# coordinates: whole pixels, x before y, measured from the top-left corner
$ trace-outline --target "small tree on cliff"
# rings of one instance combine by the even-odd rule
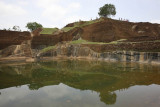
[[[20,27],[18,26],[13,26],[12,30],[13,29],[15,31],[21,31]]]
[[[27,22],[26,28],[27,28],[31,31],[32,31],[38,28],[40,28],[44,27],[40,24],[36,22],[29,22],[28,24]]]
[[[99,13],[98,13],[100,17],[110,17],[116,15],[116,9],[114,5],[112,4],[105,4],[104,6],[99,8]]]

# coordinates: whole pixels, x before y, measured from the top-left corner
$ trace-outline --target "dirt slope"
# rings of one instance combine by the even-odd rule
[[[23,41],[28,40],[32,39],[31,38],[31,36],[29,32],[24,32],[10,31],[0,30],[0,50],[12,45],[20,45]]]
[[[130,41],[142,41],[151,40],[149,39],[155,40],[160,37],[160,25],[156,24],[146,23],[134,23],[123,21],[108,19],[102,19],[104,20],[84,27],[83,26],[83,31],[82,38],[86,40],[97,42],[108,42],[117,40],[122,39],[126,39]]]

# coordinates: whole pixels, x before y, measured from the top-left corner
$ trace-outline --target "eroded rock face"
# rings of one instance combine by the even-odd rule
[[[41,28],[39,28],[37,29],[32,32],[31,33],[32,38],[34,36],[40,36],[40,32],[44,29]]]
[[[18,57],[16,56],[21,57],[23,57],[21,56],[26,57],[32,57],[32,52],[31,45],[32,39],[33,37],[38,35],[37,31],[38,33],[39,31],[39,34],[41,29],[38,29],[36,30],[30,34],[30,40],[26,40],[24,41],[19,45],[12,45],[2,50],[1,51],[0,53],[1,57],[9,57],[7,56],[14,57]]]
[[[67,32],[63,32],[63,30],[60,34],[54,35],[46,34],[42,34],[39,36],[34,36],[32,42],[32,49],[41,49],[41,47],[44,47],[56,45],[57,43],[65,41],[72,41],[74,37],[75,40],[80,37],[77,36],[78,34],[81,35],[83,31],[81,28],[75,28],[71,30]]]
[[[2,50],[1,51],[0,53],[1,57],[6,57],[12,55],[14,51],[15,50],[17,45],[13,45],[9,46],[9,47]]]
[[[21,42],[23,43],[20,45],[15,45],[9,46],[9,47],[2,50],[0,54],[1,54],[1,57],[5,57],[12,56],[12,57],[19,56],[32,57],[31,42],[29,39],[28,41]]]
[[[20,45],[23,41],[30,40],[31,39],[31,35],[30,32],[25,32],[11,31],[0,30],[0,50],[7,48],[8,46],[15,45]]]
[[[64,57],[81,58],[86,58],[100,60],[118,61],[137,62],[148,63],[160,63],[160,52],[143,52],[127,51],[119,51],[103,52],[99,53],[92,50],[88,47],[87,47],[80,45],[75,45],[69,44],[65,43],[67,44],[60,44],[56,46],[56,48],[47,52],[43,53],[40,54],[41,57]]]
[[[121,39],[126,39],[130,41],[134,41],[135,39],[133,38],[138,38],[142,36],[148,36],[148,37],[143,39],[143,41],[147,41],[149,38],[156,37],[154,36],[160,37],[160,30],[158,26],[159,26],[158,24],[144,23],[134,23],[130,22],[120,21],[109,19],[108,20],[107,18],[102,21],[88,25],[83,27],[83,31],[82,38],[89,41],[100,42],[109,42]],[[142,32],[137,32],[139,31],[144,31]],[[146,28],[147,26],[147,30]],[[154,40],[156,40],[155,38]],[[137,40],[136,42],[138,42]]]

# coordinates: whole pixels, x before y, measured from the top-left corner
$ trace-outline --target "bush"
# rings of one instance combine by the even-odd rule
[[[38,28],[40,28],[44,27],[40,24],[36,22],[29,22],[28,24],[27,22],[26,28],[27,28],[31,31],[32,31]]]

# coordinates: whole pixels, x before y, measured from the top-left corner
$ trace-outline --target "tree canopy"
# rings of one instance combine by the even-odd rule
[[[27,28],[31,31],[32,31],[38,28],[40,28],[44,27],[40,24],[36,22],[29,22],[28,24],[27,22],[26,28]]]
[[[99,13],[98,13],[100,17],[110,17],[116,15],[116,9],[114,5],[112,4],[105,4],[104,6],[99,8]]]

